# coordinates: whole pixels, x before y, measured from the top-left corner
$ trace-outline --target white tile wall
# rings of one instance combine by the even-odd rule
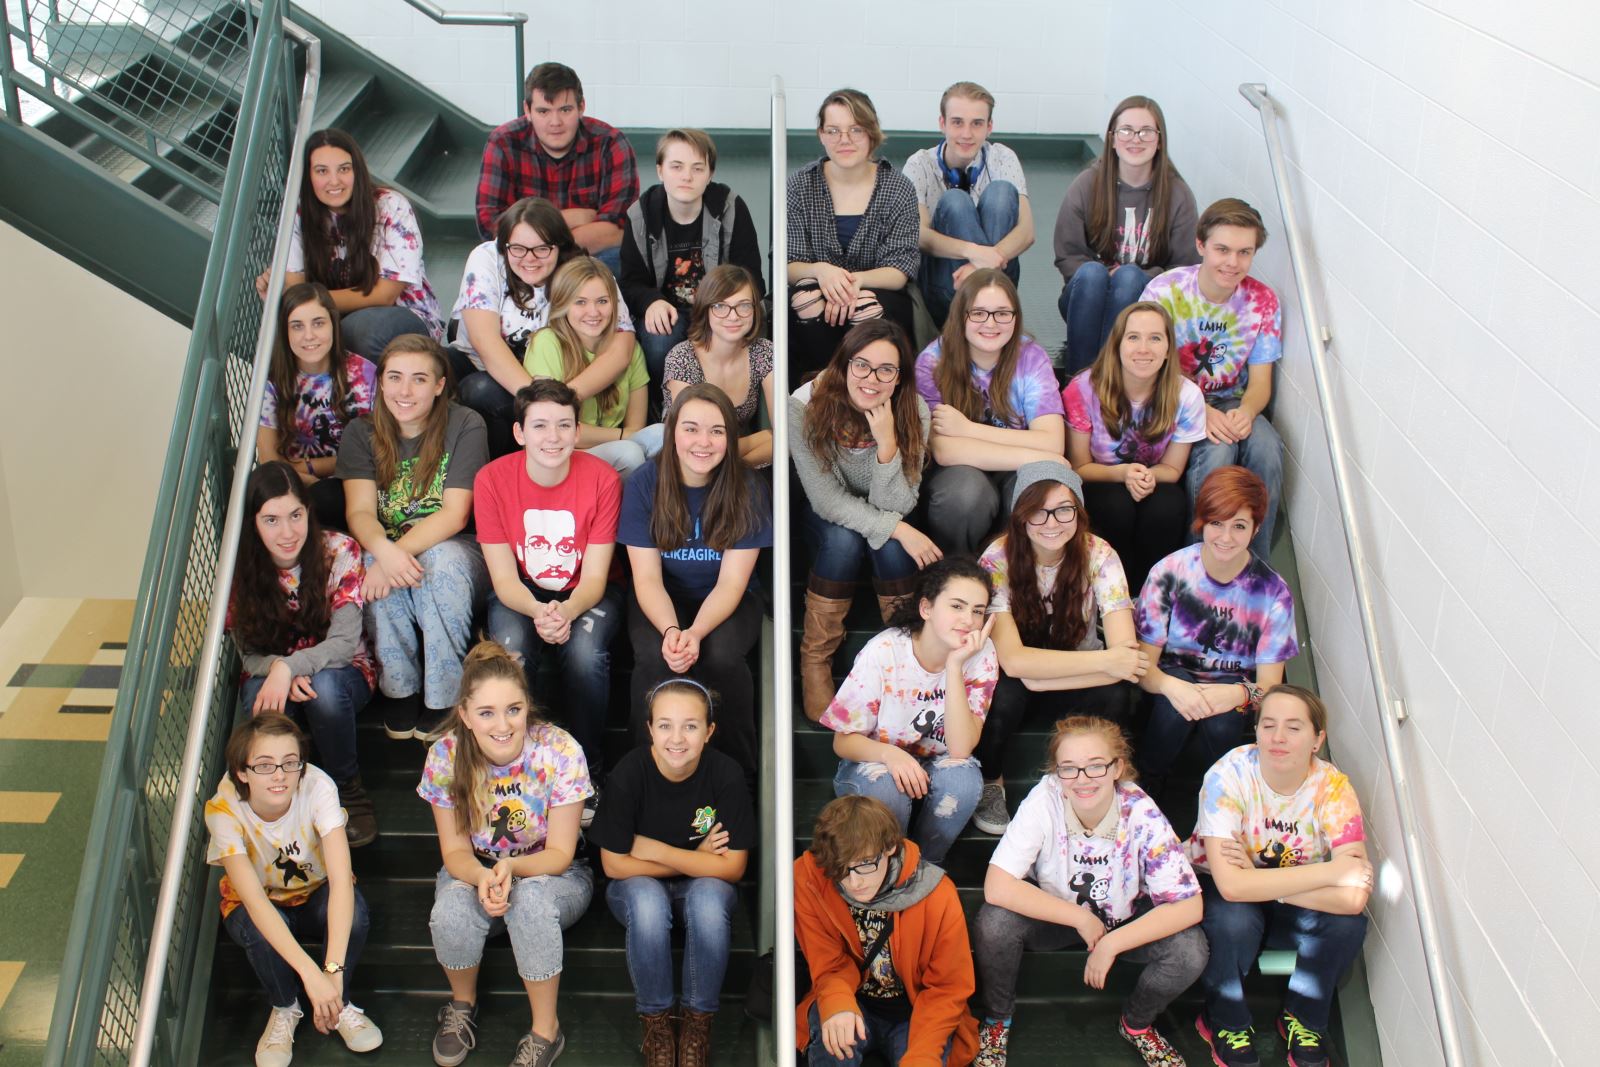
[[[1328,466],[1322,423],[1258,117],[1235,92],[1242,81],[1264,81],[1280,105],[1321,310],[1334,335],[1334,375],[1379,602],[1383,643],[1396,661],[1394,681],[1414,715],[1405,733],[1470,1065],[1588,1064],[1600,990],[1600,832],[1600,723],[1590,691],[1600,671],[1600,631],[1592,609],[1600,594],[1600,440],[1592,348],[1600,323],[1600,302],[1578,274],[1600,239],[1600,159],[1591,142],[1600,124],[1600,7],[1572,0],[1516,6],[1489,0],[1225,0],[1202,22],[1176,0],[1112,9],[1111,40],[1140,39],[1142,55],[1173,57],[1168,63],[1106,65],[1106,100],[1147,91],[1167,107],[1173,156],[1202,201],[1240,194],[1262,210],[1273,233],[1257,269],[1286,298],[1286,351],[1276,417],[1292,453],[1289,512],[1300,560],[1319,678],[1336,703],[1333,736],[1341,763],[1369,789],[1370,830],[1403,891],[1406,880]],[[1433,1011],[1408,891],[1375,902],[1367,956],[1387,1061],[1406,1066],[1438,1062],[1428,1039]]]
[[[982,5],[981,15],[968,0],[817,0],[803,5],[775,0],[590,0],[538,5],[522,0],[444,0],[446,10],[527,11],[527,63],[553,59],[572,65],[583,80],[589,113],[619,126],[767,127],[771,75],[784,76],[791,128],[812,129],[816,104],[829,90],[849,84],[870,93],[886,129],[935,129],[938,95],[955,80],[977,80],[997,95],[996,120],[1002,132],[1093,133],[1101,130],[1109,0],[1000,0]],[[499,27],[440,27],[398,0],[298,0],[298,5],[487,123],[505,121],[519,109],[510,31]]]

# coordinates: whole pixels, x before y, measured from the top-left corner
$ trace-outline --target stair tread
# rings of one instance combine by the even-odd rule
[[[342,125],[350,114],[350,110],[376,83],[376,79],[372,74],[352,69],[327,71],[319,86],[312,124],[316,129]]]
[[[417,156],[431,136],[438,119],[436,112],[415,108],[375,109],[362,114],[353,124],[349,131],[360,146],[374,176],[378,181],[401,179],[413,165],[419,162]]]

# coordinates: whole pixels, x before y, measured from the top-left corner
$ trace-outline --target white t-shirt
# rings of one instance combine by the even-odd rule
[[[1191,864],[1166,818],[1147,794],[1130,782],[1117,786],[1117,803],[1100,827],[1084,828],[1068,817],[1058,778],[1048,772],[1023,800],[989,862],[1019,879],[1030,879],[1051,895],[1089,908],[1109,929],[1133,919],[1143,907],[1138,901],[1146,897],[1151,906],[1175,902],[1197,895],[1200,890]]]
[[[919,204],[931,214],[945,191],[952,187],[947,184],[938,156],[940,144],[915,152],[906,162],[903,172],[915,189]],[[1007,181],[1016,187],[1018,194],[1024,197],[1028,195],[1022,167],[1016,153],[1004,144],[986,141],[984,165],[970,185],[970,194],[975,204],[991,181]]]
[[[1090,533],[1088,562],[1089,588],[1084,608],[1084,617],[1093,621],[1118,610],[1131,610],[1133,606],[1122,562],[1107,541]],[[994,592],[990,602],[990,612],[1011,612],[1011,596],[1006,534],[996,539],[979,558],[979,565],[991,575]],[[1059,563],[1053,566],[1035,565],[1040,595],[1049,603],[1060,567]],[[1090,625],[1078,647],[1080,651],[1098,650],[1105,647],[1097,626]]]
[[[327,875],[321,845],[321,836],[345,826],[346,815],[340,804],[336,785],[325,772],[307,763],[286,814],[271,822],[263,821],[238,793],[232,775],[225,775],[213,797],[205,804],[204,817],[210,836],[206,863],[219,866],[225,857],[246,855],[269,899],[281,906],[301,905],[326,881]],[[222,911],[224,917],[242,902],[226,876],[221,881]]]
[[[912,634],[898,628],[890,628],[873,637],[857,656],[854,665],[820,720],[821,724],[839,733],[860,733],[878,741],[899,747],[922,759],[946,754],[945,733],[946,671],[941,667],[929,672],[915,657]],[[1000,671],[993,643],[986,641],[982,649],[966,661],[963,669],[969,710],[980,722],[985,718]]]
[[[379,279],[401,281],[405,287],[395,304],[419,315],[436,341],[444,336],[436,297],[425,273],[421,232],[412,206],[404,196],[390,189],[382,189],[376,197],[377,224],[372,239],[371,250],[377,261]],[[286,267],[289,273],[305,273],[301,216],[296,213]]]

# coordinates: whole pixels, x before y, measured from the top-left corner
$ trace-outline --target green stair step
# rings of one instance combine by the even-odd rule
[[[452,219],[467,223],[472,228],[469,237],[476,234],[476,193],[482,158],[482,147],[463,146],[428,153],[428,158],[417,167],[407,183],[440,217],[442,226]]]
[[[418,166],[440,120],[436,112],[420,108],[391,109],[375,107],[361,113],[356,119],[350,132],[360,146],[375,179],[379,181],[403,181],[412,167]]]
[[[368,72],[351,69],[326,71],[319,85],[312,126],[317,130],[332,127],[342,128],[354,118],[356,110],[377,87],[377,78]]]

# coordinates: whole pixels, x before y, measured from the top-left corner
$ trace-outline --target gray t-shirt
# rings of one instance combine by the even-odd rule
[[[940,144],[917,151],[907,161],[902,171],[914,186],[919,204],[931,214],[945,191],[949,188],[938,157]],[[1022,167],[1014,151],[1002,144],[988,141],[984,147],[984,165],[971,184],[970,194],[975,204],[991,182],[1003,180],[1013,184],[1021,196],[1028,195]]]
[[[452,489],[472,490],[477,473],[489,459],[485,425],[479,413],[450,402],[445,437],[443,457],[432,483],[413,494],[410,478],[421,446],[421,438],[400,439],[397,477],[388,485],[378,485],[378,516],[391,540],[397,540],[415,523],[441,509],[444,491]],[[341,479],[375,481],[377,477],[373,452],[373,427],[370,415],[354,421],[344,430],[334,474]]]

